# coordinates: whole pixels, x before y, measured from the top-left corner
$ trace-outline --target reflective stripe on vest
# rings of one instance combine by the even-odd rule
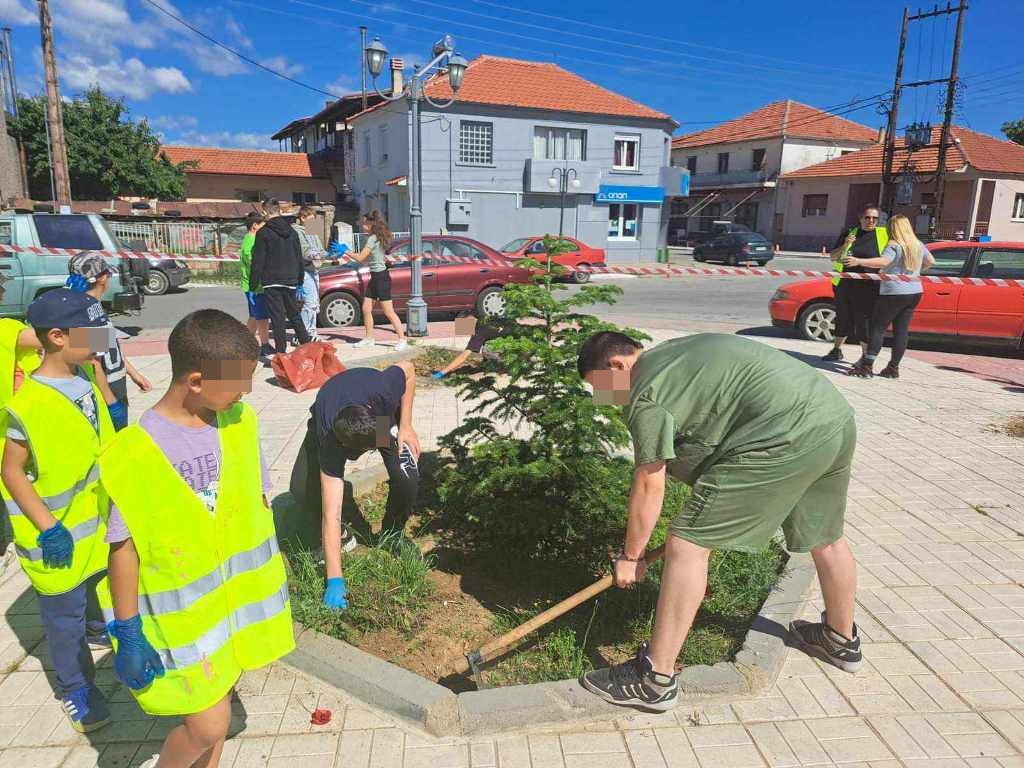
[[[36,473],[33,488],[51,512],[71,533],[75,543],[70,568],[53,568],[44,564],[38,542],[40,532],[15,501],[6,488],[0,487],[8,511],[17,551],[23,569],[37,591],[45,595],[64,594],[106,567],[109,548],[103,541],[106,531],[105,515],[107,502],[98,481],[96,462],[102,443],[113,436],[114,430],[102,397],[93,382],[92,393],[97,405],[98,431],[69,398],[57,390],[28,376],[4,409],[20,422]],[[85,368],[86,375],[91,379],[91,369]]]
[[[874,230],[876,235],[876,239],[879,255],[883,252],[889,241],[887,228],[883,226],[876,226]],[[843,272],[845,267],[842,258],[846,256],[851,249],[847,247],[844,250],[842,256],[839,260],[832,262],[832,271],[837,272]],[[831,277],[832,285],[837,286],[842,279],[838,276]],[[855,235],[858,227],[854,227],[847,233]]]
[[[154,616],[182,611],[220,586],[227,580],[246,572],[255,570],[263,566],[279,553],[276,536],[271,536],[255,548],[231,556],[225,564],[223,572],[218,568],[178,589],[139,595],[139,610],[142,615]],[[113,612],[104,612],[108,622],[114,619]]]
[[[56,494],[40,497],[45,506],[52,511],[67,506],[72,501],[73,497],[82,491],[89,485],[99,480],[99,465],[93,464],[86,476],[77,482],[69,489]],[[9,515],[23,515],[22,508],[11,498],[5,504]]]
[[[216,416],[221,457],[215,508],[212,515],[145,430],[135,425],[122,430],[100,456],[101,481],[124,519],[139,558],[138,607],[145,635],[163,660],[167,673],[142,691],[133,692],[144,712],[160,715],[184,715],[207,709],[226,695],[244,670],[262,667],[294,649],[287,576],[276,538],[272,512],[263,505],[256,417],[249,407],[240,403]],[[107,619],[113,618],[113,601],[107,578],[98,583],[97,594]]]

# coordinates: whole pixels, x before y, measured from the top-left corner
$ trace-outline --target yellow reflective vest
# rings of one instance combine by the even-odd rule
[[[13,318],[0,318],[0,407],[4,406],[14,394],[14,377],[16,368],[20,368],[26,378],[39,367],[41,360],[38,350],[33,348],[18,349],[18,337],[28,326]],[[6,435],[7,412],[3,410],[0,414],[0,435]]]
[[[26,436],[36,477],[32,485],[44,503],[71,534],[75,542],[71,568],[50,568],[43,565],[42,551],[37,542],[40,531],[22,511],[5,487],[0,488],[11,521],[17,553],[23,568],[37,591],[46,595],[63,594],[80,585],[83,581],[106,567],[109,549],[105,542],[107,500],[98,482],[97,458],[102,444],[113,438],[114,430],[104,400],[94,381],[92,387],[97,407],[99,433],[71,400],[55,389],[26,376],[19,390],[6,404],[5,413],[13,415],[22,426]],[[92,381],[92,369],[82,368]]]
[[[883,226],[876,226],[874,230],[878,247],[879,255],[883,252],[888,243],[889,239],[887,228]],[[839,260],[832,262],[832,271],[837,272],[844,272],[844,267],[842,257],[846,256],[851,248],[845,246]],[[834,276],[831,283],[835,286],[839,285],[842,278],[838,276]],[[848,234],[856,235],[857,227],[852,227]]]
[[[139,558],[139,610],[145,635],[160,656],[167,672],[142,691],[133,691],[142,709],[152,715],[184,715],[204,711],[228,694],[243,671],[261,667],[289,653],[295,647],[284,559],[279,552],[272,512],[263,503],[256,414],[241,402],[217,416],[221,456],[221,469],[213,514],[180,476],[145,430],[138,426],[125,427],[102,452],[99,461],[101,482],[125,521]],[[108,578],[101,580],[96,591],[108,622],[115,618]]]

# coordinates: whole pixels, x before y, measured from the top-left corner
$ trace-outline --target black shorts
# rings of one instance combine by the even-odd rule
[[[879,292],[879,282],[873,280],[841,279],[838,286],[834,286],[836,310],[835,336],[839,338],[844,337],[851,343],[867,343],[870,339],[870,321]]]
[[[369,284],[366,291],[366,297],[381,301],[392,301],[392,286],[390,274],[388,270],[383,270],[376,272],[371,272],[370,277]]]

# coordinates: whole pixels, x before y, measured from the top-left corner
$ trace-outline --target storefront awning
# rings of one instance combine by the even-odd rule
[[[386,186],[407,186],[408,181],[407,176],[398,176],[388,180],[385,183]]]

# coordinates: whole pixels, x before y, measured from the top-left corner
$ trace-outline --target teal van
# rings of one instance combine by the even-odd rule
[[[101,216],[94,214],[67,214],[2,212],[0,216],[0,245],[78,250],[124,251],[124,247]],[[42,293],[63,286],[68,276],[68,258],[57,256],[2,250],[0,254],[0,271],[8,278],[0,303],[0,317],[23,317],[29,304]],[[113,271],[108,291],[103,297],[103,303],[116,313],[142,309],[142,296],[139,286],[144,285],[148,277],[149,265],[144,259],[109,258]]]

